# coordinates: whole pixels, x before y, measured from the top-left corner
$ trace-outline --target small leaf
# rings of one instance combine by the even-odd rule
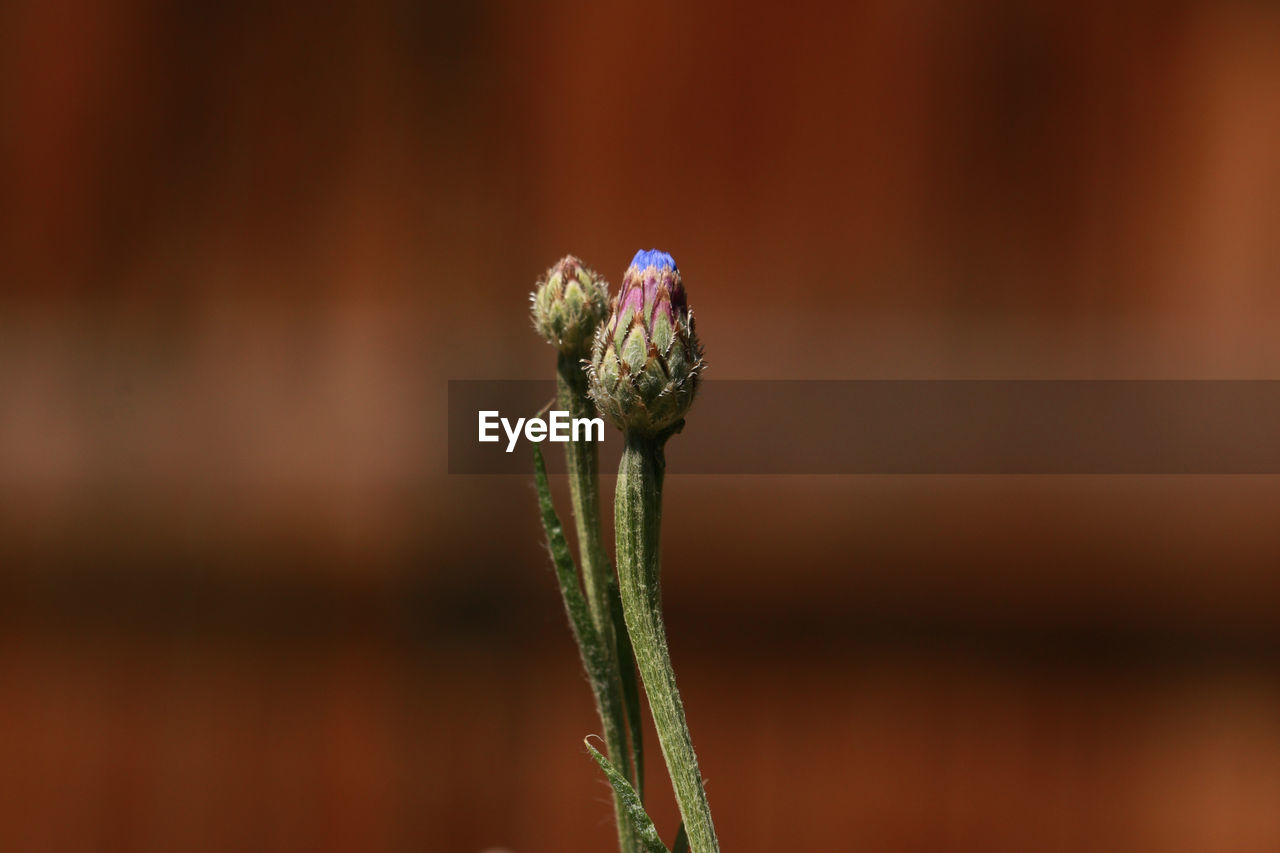
[[[685,827],[683,822],[681,822],[672,848],[671,853],[688,853],[689,849],[689,843]]]
[[[564,605],[579,652],[603,719],[607,701],[605,693],[612,681],[610,658],[606,644],[591,619],[588,605],[578,580],[578,572],[550,493],[544,458],[538,443],[532,443],[535,481],[542,521]],[[615,799],[627,814],[634,831],[636,819],[631,807],[624,801],[620,790],[615,787]],[[620,838],[623,853],[632,853],[633,838]],[[617,726],[620,734],[625,726],[622,709],[612,712],[618,717]],[[648,820],[633,789],[627,786],[643,819]],[[627,835],[623,817],[618,816],[620,836]],[[616,773],[611,764],[606,772]],[[649,823],[655,841],[658,836]]]
[[[633,824],[637,836],[647,853],[670,853],[662,842],[652,821],[645,811],[634,789],[624,775],[618,771],[606,757],[593,747],[588,736],[584,741],[590,754],[605,773],[615,793],[622,802]]]
[[[599,671],[603,653],[600,640],[591,621],[587,604],[578,582],[578,573],[550,494],[544,459],[538,443],[531,443],[535,466],[535,480],[542,520],[562,597],[571,627],[588,673],[593,674]]]

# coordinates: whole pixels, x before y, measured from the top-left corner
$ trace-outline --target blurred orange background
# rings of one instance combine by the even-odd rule
[[[554,356],[529,328],[525,294],[558,256],[573,251],[617,282],[636,248],[663,247],[680,262],[715,378],[1280,378],[1280,7],[1255,0],[1176,2],[545,3],[180,4],[17,0],[0,8],[0,850],[28,851],[605,851],[613,845],[607,790],[580,743],[597,725],[556,595],[527,479],[446,474],[446,380],[551,377]],[[671,477],[667,490],[665,589],[672,649],[725,850],[1280,850],[1280,484],[1275,477],[1098,477]],[[678,818],[651,748],[649,807],[668,841]]]

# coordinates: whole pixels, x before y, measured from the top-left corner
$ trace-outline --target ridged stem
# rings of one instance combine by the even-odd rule
[[[596,443],[584,440],[567,442],[565,449],[572,507],[579,546],[579,557],[584,589],[593,623],[603,639],[611,645],[615,639],[609,600],[609,580],[611,570],[603,542],[598,481],[598,452]],[[557,393],[558,405],[569,412],[571,418],[591,418],[595,413],[586,395],[587,378],[579,359],[562,353],[559,357],[557,368]],[[622,766],[617,757],[611,756],[617,766]],[[611,656],[616,659],[616,650]]]
[[[589,673],[609,757],[624,775],[638,782],[633,773],[633,760],[627,737],[627,723],[617,644],[611,606],[612,570],[603,542],[598,481],[598,451],[595,443],[583,440],[565,443],[572,509],[577,533],[582,580],[589,614],[601,648],[598,671]],[[557,396],[559,408],[569,412],[571,418],[591,418],[595,413],[586,395],[586,376],[579,359],[562,353],[557,365]],[[634,828],[621,798],[614,794],[615,817],[621,853],[629,853],[638,849]]]
[[[719,849],[707,799],[670,658],[662,615],[659,550],[662,490],[665,465],[664,447],[666,438],[627,434],[619,470],[615,503],[617,565],[624,616],[677,801],[693,853],[718,853]]]

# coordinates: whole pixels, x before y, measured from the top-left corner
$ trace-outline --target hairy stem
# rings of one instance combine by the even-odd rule
[[[635,756],[628,741],[628,721],[619,652],[612,611],[613,573],[603,542],[598,481],[598,451],[595,443],[584,440],[567,442],[565,448],[572,506],[579,547],[579,559],[587,606],[599,645],[599,672],[589,672],[610,760],[641,789]],[[559,407],[570,412],[570,418],[591,418],[595,413],[586,395],[586,376],[579,360],[561,353],[557,368],[557,394]],[[621,850],[626,853],[637,849],[638,840],[622,799],[615,795],[615,813]]]
[[[579,558],[584,589],[593,623],[603,639],[613,646],[614,634],[609,598],[609,578],[611,571],[602,536],[598,479],[598,451],[595,443],[583,440],[566,442],[565,449],[573,513],[579,545]],[[590,418],[595,414],[586,395],[586,375],[577,359],[563,353],[559,356],[557,374],[557,393],[559,406],[570,413],[570,418]],[[610,755],[616,766],[626,766],[619,762],[626,757]]]
[[[644,437],[628,433],[619,470],[615,506],[618,572],[623,612],[677,801],[693,853],[718,853],[719,849],[707,799],[670,658],[662,616],[659,550],[662,488],[665,465],[664,448],[666,437]]]

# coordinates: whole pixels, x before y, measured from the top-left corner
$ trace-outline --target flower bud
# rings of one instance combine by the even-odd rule
[[[608,315],[608,286],[602,277],[582,264],[575,256],[567,255],[549,269],[544,280],[539,281],[531,297],[533,322],[538,332],[561,351],[568,354],[585,356],[590,346],[593,334]]]
[[[611,318],[596,332],[589,369],[589,393],[602,415],[623,430],[652,436],[676,424],[687,411],[695,395],[703,366],[701,345],[696,335],[693,317],[688,307],[680,273],[669,253],[654,250],[638,252],[624,276],[621,289],[613,301]]]

